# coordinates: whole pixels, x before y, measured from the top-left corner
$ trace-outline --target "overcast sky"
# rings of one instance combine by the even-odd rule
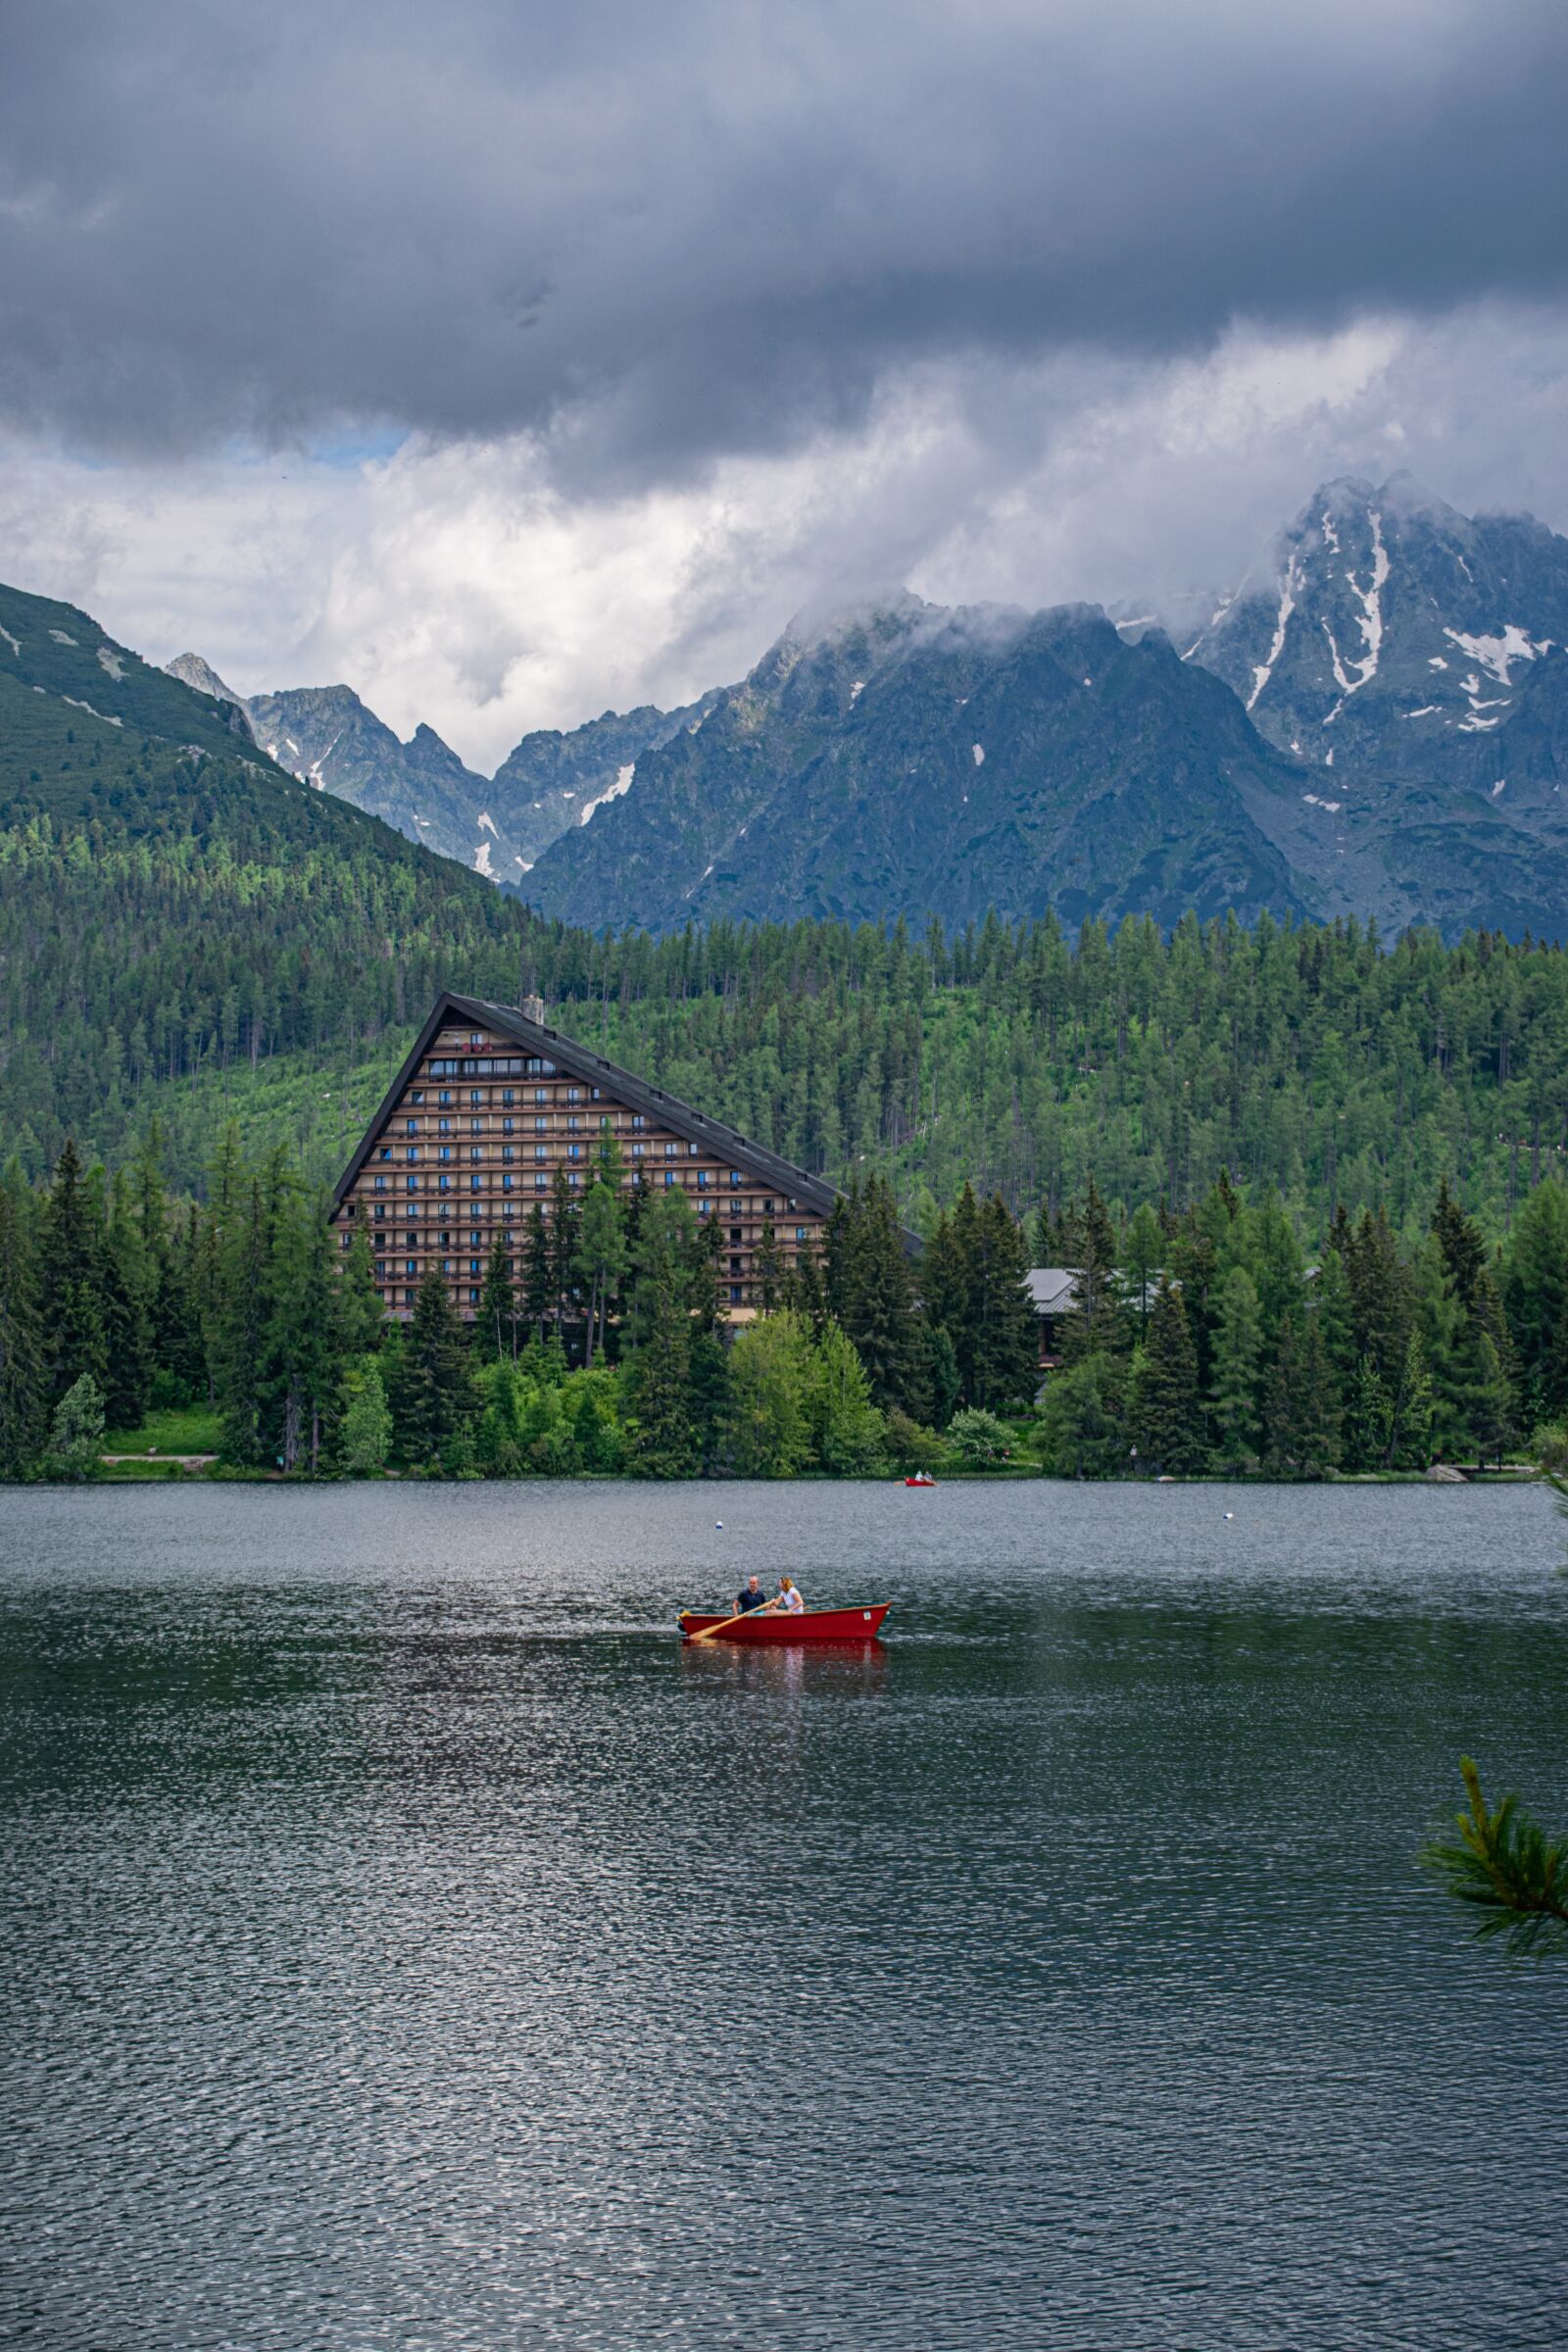
[[[931,597],[1165,605],[1233,578],[1327,473],[1409,468],[1458,506],[1525,507],[1568,526],[1568,11],[1559,0],[1146,0],[783,1],[456,0],[55,0],[9,11],[0,102],[0,577],[78,601],[155,660],[194,646],[242,690],[347,679],[404,734],[421,717],[488,768],[525,728],[693,692],[743,670],[800,604],[907,582]]]

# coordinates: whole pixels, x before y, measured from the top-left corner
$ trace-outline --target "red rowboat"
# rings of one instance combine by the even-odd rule
[[[868,1607],[806,1610],[799,1613],[751,1611],[714,1637],[717,1641],[777,1642],[864,1642],[876,1638],[891,1604],[875,1604]],[[722,1614],[688,1611],[680,1612],[678,1623],[687,1640],[710,1627],[726,1625]]]

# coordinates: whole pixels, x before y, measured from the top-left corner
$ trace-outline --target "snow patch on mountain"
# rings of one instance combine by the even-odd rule
[[[1263,662],[1254,666],[1252,687],[1245,707],[1250,711],[1268,683],[1285,644],[1287,631],[1300,586],[1299,551],[1292,553],[1287,566],[1272,642]]]
[[[117,683],[123,682],[124,674],[122,665],[118,656],[108,645],[101,645],[97,650],[97,660],[111,679]]]
[[[475,870],[486,878],[495,879],[491,864],[491,844],[487,841],[481,841],[475,849],[473,861]]]
[[[1526,630],[1514,623],[1507,623],[1498,636],[1470,635],[1445,625],[1444,632],[1469,659],[1488,670],[1495,680],[1506,687],[1511,685],[1510,664],[1517,661],[1531,661],[1551,651],[1551,639],[1532,642]],[[1434,666],[1442,664],[1440,657],[1434,659]]]
[[[590,799],[580,811],[578,822],[585,825],[597,808],[623,796],[629,790],[635,771],[635,761],[619,765],[614,779],[604,791]]]
[[[15,655],[20,658],[22,650],[21,641],[8,630],[0,625],[0,637],[4,637]]]
[[[480,811],[476,820],[478,827],[489,832],[493,838],[499,840],[499,834],[496,826],[488,812]]]

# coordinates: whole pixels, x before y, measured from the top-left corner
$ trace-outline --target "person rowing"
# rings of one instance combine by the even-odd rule
[[[754,1574],[749,1577],[746,1587],[737,1597],[735,1604],[735,1615],[741,1615],[766,1606],[766,1600],[758,1575]]]
[[[805,1613],[805,1602],[799,1589],[788,1575],[780,1575],[778,1592],[764,1604],[768,1613],[786,1612],[793,1614]]]

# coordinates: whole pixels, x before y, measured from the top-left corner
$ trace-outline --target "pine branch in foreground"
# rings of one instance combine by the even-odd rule
[[[1484,1915],[1474,1931],[1477,1940],[1500,1936],[1512,1954],[1539,1955],[1568,1946],[1568,1841],[1549,1840],[1539,1825],[1520,1808],[1517,1794],[1507,1794],[1494,1811],[1488,1808],[1474,1760],[1462,1756],[1459,1769],[1471,1803],[1455,1816],[1458,1842],[1434,1838],[1418,1857],[1455,1899],[1477,1906]]]

